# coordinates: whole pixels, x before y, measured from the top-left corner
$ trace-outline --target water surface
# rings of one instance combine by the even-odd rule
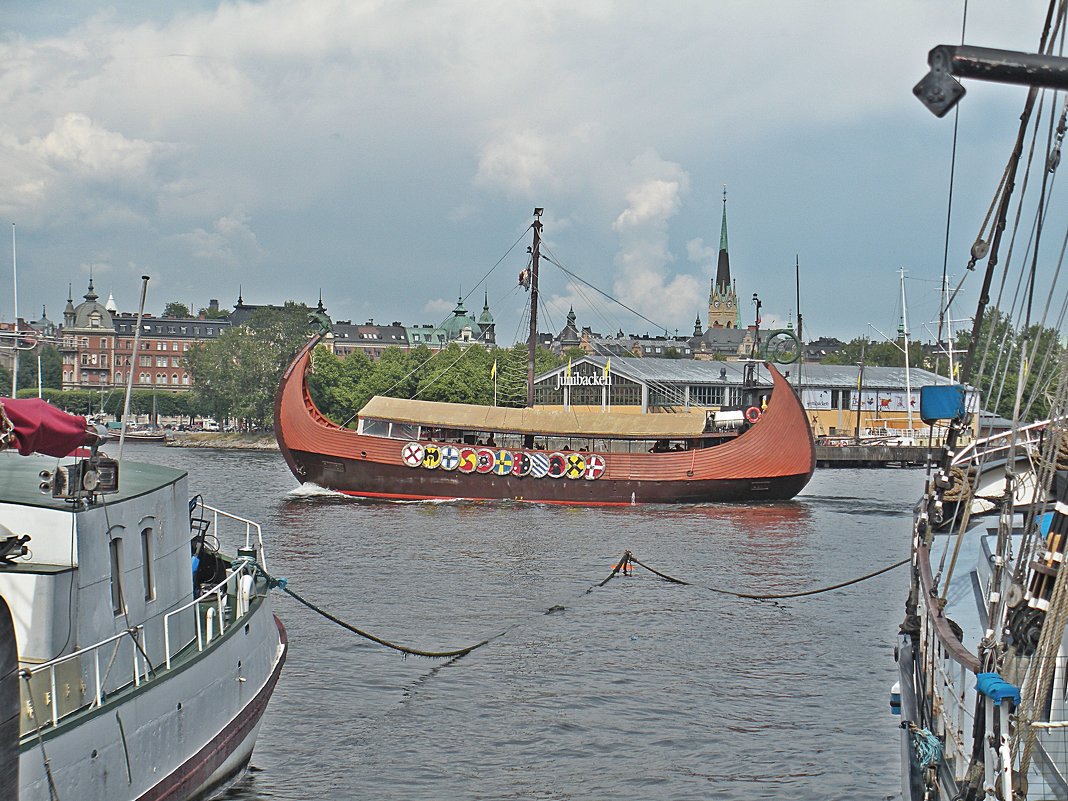
[[[232,799],[672,799],[884,799],[900,797],[898,731],[887,702],[896,671],[891,650],[906,591],[905,567],[849,588],[797,600],[745,601],[716,590],[772,595],[832,585],[904,559],[908,552],[909,511],[924,478],[921,470],[819,471],[796,501],[772,505],[673,506],[595,509],[503,504],[368,504],[300,489],[277,453],[180,449],[128,444],[128,455],[190,470],[192,487],[213,504],[263,522],[271,572],[288,578],[291,588],[353,624],[388,640],[428,651],[458,648],[498,635],[490,644],[452,662],[401,655],[344,631],[279,593],[274,604],[289,633],[290,656],[262,725],[249,779],[227,795]],[[628,548],[641,562],[693,585],[670,584],[641,569],[596,588]]]

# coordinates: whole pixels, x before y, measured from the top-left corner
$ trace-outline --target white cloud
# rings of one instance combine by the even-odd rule
[[[620,248],[615,257],[616,273],[614,283],[615,294],[624,303],[671,331],[675,326],[674,321],[685,319],[700,296],[700,282],[691,275],[671,275],[671,269],[675,259],[668,246],[668,223],[678,213],[683,197],[689,188],[689,177],[680,165],[662,160],[656,153],[649,151],[636,158],[629,167],[637,183],[625,193],[627,206],[616,218],[612,226],[619,236]]]
[[[238,207],[231,214],[215,219],[211,229],[197,228],[187,233],[173,235],[169,239],[196,260],[219,265],[232,266],[241,265],[247,267],[259,260],[264,254],[251,227],[249,215]]]

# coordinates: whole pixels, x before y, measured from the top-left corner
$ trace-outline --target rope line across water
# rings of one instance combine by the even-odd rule
[[[646,565],[627,549],[605,579],[585,591],[585,596],[602,587],[619,574],[630,575],[633,569],[633,565],[637,565],[666,581],[685,586],[691,586],[734,597],[753,600],[774,600],[809,596],[831,591],[862,582],[909,563],[910,559],[905,559],[865,575],[826,587],[793,593],[765,594],[744,593],[695,584],[671,576]],[[408,655],[447,659],[461,657],[505,635],[519,624],[515,624],[475,644],[458,649],[433,651],[417,649],[392,642],[365,631],[345,621],[302,596],[287,586],[287,580],[269,575],[261,567],[260,571],[267,580],[270,587],[276,587],[312,611],[341,627],[375,643]],[[555,604],[543,614],[550,614],[565,608]]]
[[[866,574],[862,576],[828,586],[810,590],[789,593],[769,594],[763,594],[743,593],[720,588],[697,585],[665,574],[650,567],[631,555],[630,561],[667,581],[682,585],[699,587],[716,593],[728,595],[739,598],[755,600],[775,600],[810,596],[831,591],[852,585],[873,578],[909,563],[911,559],[907,558]]]
[[[298,602],[330,621],[343,628],[380,645],[408,655],[447,659],[461,657],[505,635],[518,624],[509,627],[475,644],[459,649],[440,651],[432,651],[417,649],[394,643],[365,631],[341,619],[289,588],[286,579],[272,576],[260,568],[260,573],[267,579],[269,587],[278,588]],[[607,578],[595,586],[602,587],[621,570],[628,571],[630,551],[626,551]],[[555,604],[543,614],[550,614],[565,608]],[[590,594],[595,587],[589,587],[584,594]]]

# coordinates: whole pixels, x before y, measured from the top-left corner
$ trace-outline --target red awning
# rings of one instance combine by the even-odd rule
[[[22,455],[37,453],[59,457],[67,456],[87,442],[87,425],[85,417],[68,414],[39,399],[20,399],[0,398],[0,404],[7,419],[0,422],[0,427],[6,429],[4,439],[8,447],[15,446]]]

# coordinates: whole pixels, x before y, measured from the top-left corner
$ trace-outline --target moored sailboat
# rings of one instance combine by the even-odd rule
[[[931,50],[931,72],[916,88],[916,94],[941,117],[964,94],[954,75],[1030,85],[1016,142],[995,199],[997,211],[989,244],[980,238],[971,248],[971,265],[987,260],[969,348],[959,378],[977,384],[990,409],[999,396],[1001,374],[1007,372],[1014,390],[1011,430],[961,447],[966,415],[963,391],[930,395],[924,419],[950,421],[948,443],[931,461],[925,490],[914,514],[910,587],[895,652],[900,671],[890,704],[901,716],[903,797],[914,801],[970,799],[1063,799],[1068,797],[1068,570],[1064,569],[1068,533],[1068,351],[1052,337],[1038,335],[1049,323],[1060,332],[1066,294],[1055,270],[1045,273],[1039,266],[1062,258],[1063,223],[1056,235],[1056,252],[1041,247],[1053,225],[1051,196],[1065,120],[1060,96],[1047,109],[1041,88],[1068,89],[1068,60],[1049,55],[1065,24],[1065,6],[1051,2],[1039,55],[944,45]],[[1007,297],[1004,310],[1024,332],[1010,348],[981,338],[1004,232],[1009,228],[1010,198],[1020,227],[1032,227],[1032,250],[1020,265],[1007,256],[1003,280],[1010,284],[1021,274],[1020,305]],[[1059,137],[1034,136],[1035,159],[1022,162],[1029,132],[1055,126],[1060,118]],[[1049,399],[1046,419],[1026,423],[1028,409],[1036,399]],[[1015,363],[1003,357],[1015,350]],[[999,370],[983,371],[992,362]]]

